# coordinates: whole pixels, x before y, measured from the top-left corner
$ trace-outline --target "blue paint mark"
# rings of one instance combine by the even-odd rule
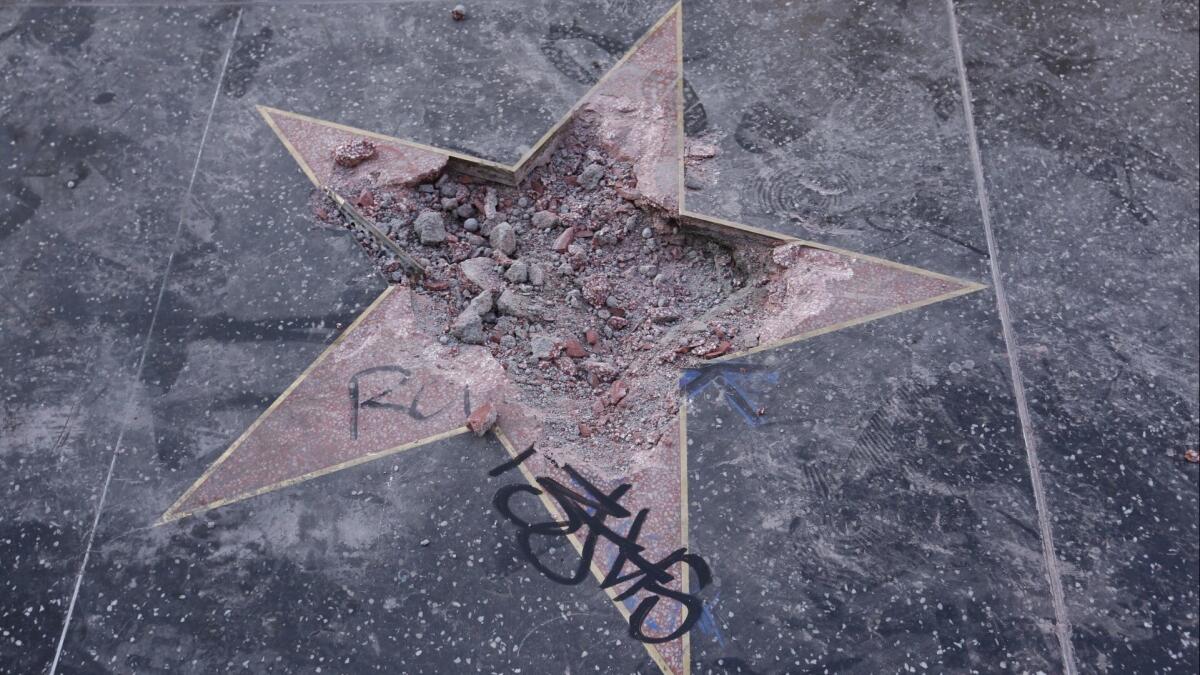
[[[669,630],[663,628],[661,624],[651,616],[647,616],[643,622],[643,626],[650,628],[649,633],[659,635],[666,634],[674,630],[674,626]],[[641,605],[642,598],[635,596],[624,599],[621,603],[631,615],[637,608],[640,603]]]
[[[690,399],[716,383],[722,390],[724,399],[742,418],[747,425],[754,427],[761,426],[764,422],[758,411],[760,407],[757,392],[767,385],[776,385],[779,380],[779,373],[762,366],[743,364],[726,364],[722,363],[686,370],[681,377],[680,384]]]
[[[702,616],[696,625],[702,633],[712,639],[716,640],[721,647],[725,647],[725,641],[716,620],[713,610],[719,602],[720,593],[718,591],[714,596],[711,601],[704,604],[704,610]]]

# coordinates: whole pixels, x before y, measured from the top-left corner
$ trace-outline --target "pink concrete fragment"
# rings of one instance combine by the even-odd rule
[[[489,402],[480,406],[470,413],[466,422],[467,427],[477,436],[482,436],[486,433],[495,425],[498,416],[498,412],[495,404]]]
[[[576,232],[575,227],[569,227],[557,236],[552,245],[553,250],[560,253],[565,252],[574,240]]]
[[[679,211],[679,171],[677,99],[678,80],[681,76],[678,54],[678,13],[672,13],[639,47],[625,62],[607,75],[601,85],[587,96],[583,110],[599,123],[598,136],[608,151],[632,163],[637,182],[637,197],[670,212]]]
[[[753,327],[757,331],[759,345],[765,345],[823,328],[880,314],[939,298],[966,288],[961,282],[878,260],[851,256],[798,243],[791,243],[774,250],[774,260],[784,268],[767,301],[767,306]]]
[[[363,162],[372,158],[377,154],[377,149],[374,143],[365,139],[356,139],[338,146],[334,150],[334,159],[336,164],[341,167],[350,168],[356,167]]]
[[[409,186],[433,180],[443,171],[448,160],[448,155],[394,140],[383,139],[368,133],[313,119],[267,108],[261,108],[277,133],[319,186],[334,182],[344,184],[364,180],[378,186]],[[339,166],[335,152],[339,147],[360,143],[368,139],[375,151],[372,158],[348,166]]]

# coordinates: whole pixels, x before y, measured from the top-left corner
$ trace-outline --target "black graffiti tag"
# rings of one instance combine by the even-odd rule
[[[403,412],[413,420],[420,421],[436,416],[447,408],[449,403],[429,413],[421,411],[421,400],[425,387],[423,383],[406,406],[384,400],[396,387],[387,388],[366,398],[361,393],[360,380],[367,376],[384,373],[390,373],[400,376],[397,387],[407,383],[413,372],[402,366],[396,365],[384,365],[367,368],[354,373],[349,380],[348,390],[351,406],[350,430],[352,438],[357,440],[359,429],[359,411],[365,408],[378,408]],[[469,387],[464,387],[464,415],[469,415],[471,411]]]
[[[699,556],[681,548],[655,563],[642,556],[645,548],[636,542],[650,509],[643,509],[634,515],[619,503],[632,486],[624,483],[607,495],[584,478],[569,465],[563,466],[571,480],[582,487],[584,495],[546,476],[536,478],[540,488],[525,484],[507,485],[497,491],[492,504],[504,517],[518,527],[517,538],[518,547],[532,565],[548,578],[560,584],[573,585],[581,583],[588,575],[599,539],[603,538],[617,547],[618,554],[601,582],[601,587],[606,589],[630,582],[634,583],[613,598],[618,603],[642,591],[647,593],[629,617],[630,636],[644,643],[663,643],[677,639],[687,633],[703,615],[703,602],[698,596],[674,590],[667,585],[677,577],[669,571],[677,565],[685,565],[696,577],[699,591],[710,583],[712,576],[707,563]],[[565,537],[577,533],[586,527],[579,565],[569,574],[560,574],[543,563],[533,551],[531,544],[533,536]],[[539,497],[546,494],[556,502],[567,518],[563,521],[529,522],[514,513],[511,502],[519,492]],[[677,628],[665,636],[647,635],[642,627],[653,610],[663,598],[681,604],[687,612]],[[634,516],[625,535],[616,532],[605,523],[608,518],[624,519]],[[626,565],[633,565],[634,571],[625,574]]]

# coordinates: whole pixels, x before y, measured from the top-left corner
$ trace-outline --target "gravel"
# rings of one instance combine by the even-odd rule
[[[741,289],[768,282],[769,253],[751,251],[735,256],[727,245],[683,231],[671,213],[659,212],[639,198],[631,165],[605,157],[585,116],[575,122],[551,157],[516,188],[486,183],[469,176],[446,172],[434,183],[407,189],[358,183],[335,187],[352,195],[370,187],[377,205],[370,214],[400,247],[429,263],[425,285],[415,288],[444,307],[428,320],[442,323],[449,340],[484,347],[501,363],[527,406],[538,411],[546,447],[574,448],[571,452],[604,454],[615,461],[655,442],[672,428],[678,408],[678,369],[701,362],[704,354],[756,345],[756,336],[741,330],[742,313],[722,310],[723,303],[741,309],[765,293],[734,297]],[[358,231],[355,236],[391,280],[402,283],[388,252]]]

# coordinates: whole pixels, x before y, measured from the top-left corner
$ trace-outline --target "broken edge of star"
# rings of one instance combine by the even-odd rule
[[[985,284],[965,280],[870,255],[836,247],[725,219],[687,210],[685,206],[685,152],[683,78],[683,27],[681,3],[677,3],[650,27],[602,77],[528,150],[514,164],[508,165],[466,154],[261,105],[255,107],[313,184],[322,187],[314,171],[274,121],[273,116],[287,117],[448,157],[454,168],[472,173],[471,167],[484,167],[489,178],[510,185],[516,185],[530,169],[539,155],[571,121],[589,98],[637,52],[639,48],[669,20],[676,18],[676,144],[678,164],[677,183],[678,218],[700,228],[733,231],[751,238],[794,243],[952,283],[960,287],[947,293],[864,317],[722,357],[718,360],[728,360],[835,330],[974,292],[986,288]]]
[[[547,148],[558,134],[566,128],[593,93],[601,88],[611,75],[619,70],[662,25],[677,16],[677,46],[682,34],[682,2],[676,4],[652,25],[601,78],[594,83],[550,129],[514,163],[509,165],[456,151],[439,148],[413,141],[353,127],[263,105],[255,105],[256,109],[300,166],[304,173],[315,186],[322,187],[314,171],[275,123],[271,116],[286,117],[317,124],[349,133],[445,156],[450,160],[451,168],[479,175],[475,168],[482,167],[487,171],[481,177],[515,187],[535,164],[540,152]],[[676,69],[682,73],[682,51]]]

